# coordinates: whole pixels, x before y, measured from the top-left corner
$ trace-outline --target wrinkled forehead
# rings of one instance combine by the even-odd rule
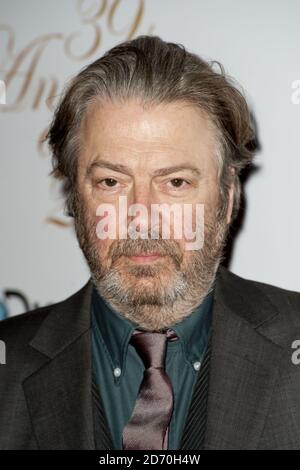
[[[191,103],[181,102],[163,103],[146,106],[134,100],[123,102],[95,101],[89,105],[82,123],[80,134],[81,141],[80,164],[83,169],[91,164],[95,158],[100,156],[113,162],[124,163],[135,165],[142,164],[158,167],[161,163],[172,165],[187,162],[199,165],[199,167],[206,168],[216,163],[216,153],[217,141],[215,128],[206,113]]]

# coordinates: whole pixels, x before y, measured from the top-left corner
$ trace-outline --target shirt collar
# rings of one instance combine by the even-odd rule
[[[169,328],[173,329],[176,332],[183,344],[183,348],[186,360],[192,364],[201,363],[204,355],[211,327],[212,319],[212,308],[214,292],[214,284],[212,288],[197,308],[180,322]]]
[[[92,329],[106,349],[116,381],[117,383],[121,380],[129,342],[133,331],[140,326],[126,318],[110,306],[103,298],[94,287],[92,297]],[[205,350],[211,326],[212,309],[214,289],[215,282],[210,291],[198,307],[181,322],[169,327],[175,331],[180,340],[173,342],[169,342],[170,349],[178,347],[179,343],[182,343],[185,359],[195,367],[195,364],[201,363]]]
[[[108,354],[113,373],[118,370],[123,371],[123,365],[125,361],[128,345],[133,331],[139,326],[123,316],[109,305],[94,287],[92,295],[92,326],[93,332],[103,344]],[[115,375],[116,381],[120,381],[122,374],[121,376]]]

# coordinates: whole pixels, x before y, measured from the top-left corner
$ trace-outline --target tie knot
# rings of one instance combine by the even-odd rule
[[[178,339],[177,334],[173,330],[169,329],[166,331],[161,333],[155,332],[151,332],[139,330],[134,330],[130,342],[135,348],[137,352],[140,356],[143,362],[146,369],[151,367],[156,368],[164,368],[165,364],[166,345],[167,341],[174,341]]]

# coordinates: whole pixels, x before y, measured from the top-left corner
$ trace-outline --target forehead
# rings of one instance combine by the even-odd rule
[[[194,105],[183,102],[179,102],[155,104],[146,107],[137,101],[132,100],[121,103],[109,101],[102,102],[96,101],[89,105],[81,129],[81,136],[83,143],[83,163],[89,163],[95,155],[100,153],[112,159],[130,159],[138,156],[154,160],[158,159],[171,160],[173,163],[183,158],[191,161],[200,158],[204,160],[214,154],[215,144],[215,133],[211,122],[206,114]]]

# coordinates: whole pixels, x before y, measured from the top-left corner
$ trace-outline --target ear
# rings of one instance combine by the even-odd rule
[[[235,190],[235,184],[233,180],[228,191],[228,207],[227,211],[226,220],[227,224],[229,224],[231,220],[232,213],[233,207],[234,194]],[[232,175],[232,179],[234,177],[235,173],[236,173],[234,168],[232,167],[230,167],[230,171]]]

